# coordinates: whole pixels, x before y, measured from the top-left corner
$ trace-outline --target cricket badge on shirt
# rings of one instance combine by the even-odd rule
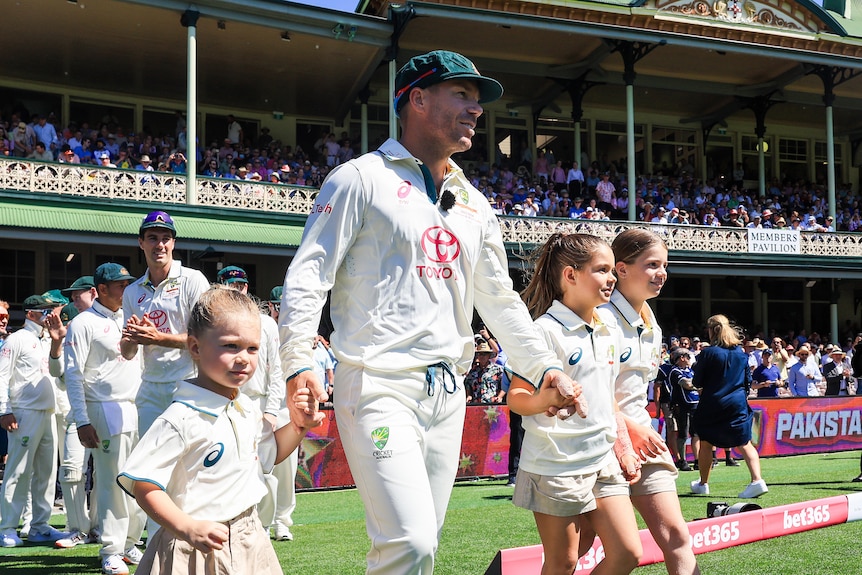
[[[384,450],[389,440],[390,430],[389,426],[382,426],[371,431],[371,439],[376,450],[371,453],[378,461],[391,458],[392,456],[392,450]]]
[[[615,345],[611,344],[613,345],[608,346],[606,353],[606,361],[608,365],[614,365],[616,360],[615,355]]]
[[[167,299],[170,298],[175,298],[179,296],[180,292],[181,283],[179,278],[171,278],[166,285],[162,293],[162,297]]]
[[[208,468],[214,466],[221,458],[224,452],[224,444],[220,442],[215,444],[209,453],[205,457],[203,463],[204,467]]]

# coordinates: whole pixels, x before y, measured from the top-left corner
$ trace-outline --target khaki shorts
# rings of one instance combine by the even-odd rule
[[[667,431],[677,432],[679,429],[677,420],[669,403],[661,403],[660,406],[661,412],[664,418],[665,423],[665,427]]]
[[[668,451],[656,457],[649,457],[647,461],[642,463],[640,479],[635,483],[630,485],[631,496],[649,495],[664,492],[672,492],[677,493],[676,480],[678,476],[678,471]]]
[[[516,480],[516,485],[513,496],[513,504],[531,511],[554,516],[567,517],[584,514],[596,509],[596,499],[612,496],[629,496],[628,484],[615,457],[610,463],[596,473],[568,476],[542,476],[519,469]]]

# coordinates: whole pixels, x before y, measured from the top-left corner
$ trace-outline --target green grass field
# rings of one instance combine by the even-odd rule
[[[499,549],[537,544],[539,539],[530,513],[511,505],[511,491],[501,479],[457,483],[450,503],[437,560],[436,575],[482,575]],[[364,573],[364,558],[368,545],[364,529],[363,509],[355,490],[299,493],[294,528],[295,541],[273,543],[287,575],[351,575]],[[849,575],[862,572],[859,547],[862,536],[862,523],[850,523],[699,555],[698,560],[704,575]],[[862,484],[849,483],[859,472],[859,452],[763,459],[763,472],[771,491],[757,500],[758,505],[769,507],[862,491]],[[0,550],[0,572],[4,575],[29,575],[98,573],[98,545],[88,545],[65,551],[26,545],[21,548]],[[737,502],[736,495],[748,482],[747,467],[728,468],[722,464],[714,470],[710,480],[711,496],[693,496],[688,493],[688,482],[696,477],[696,472],[682,473],[677,485],[686,521],[705,516],[707,501]],[[657,575],[666,573],[663,563],[637,568],[636,575]],[[57,517],[57,527],[62,526],[62,517]]]

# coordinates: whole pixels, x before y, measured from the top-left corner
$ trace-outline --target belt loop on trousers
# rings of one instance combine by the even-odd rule
[[[441,362],[427,367],[426,373],[427,393],[429,397],[433,397],[435,392],[436,368],[441,368],[444,372],[442,376],[444,391],[449,394],[454,394],[457,390],[457,386],[454,374],[450,368],[446,363]],[[449,381],[451,381],[451,390],[447,385],[447,374],[449,377]]]

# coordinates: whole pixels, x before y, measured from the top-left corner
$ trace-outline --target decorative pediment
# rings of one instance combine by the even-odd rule
[[[822,20],[803,7],[803,3],[783,0],[656,0],[643,4],[646,9],[652,3],[660,15],[691,18],[725,26],[729,25],[752,26],[780,31],[799,33],[816,33],[825,29]]]

